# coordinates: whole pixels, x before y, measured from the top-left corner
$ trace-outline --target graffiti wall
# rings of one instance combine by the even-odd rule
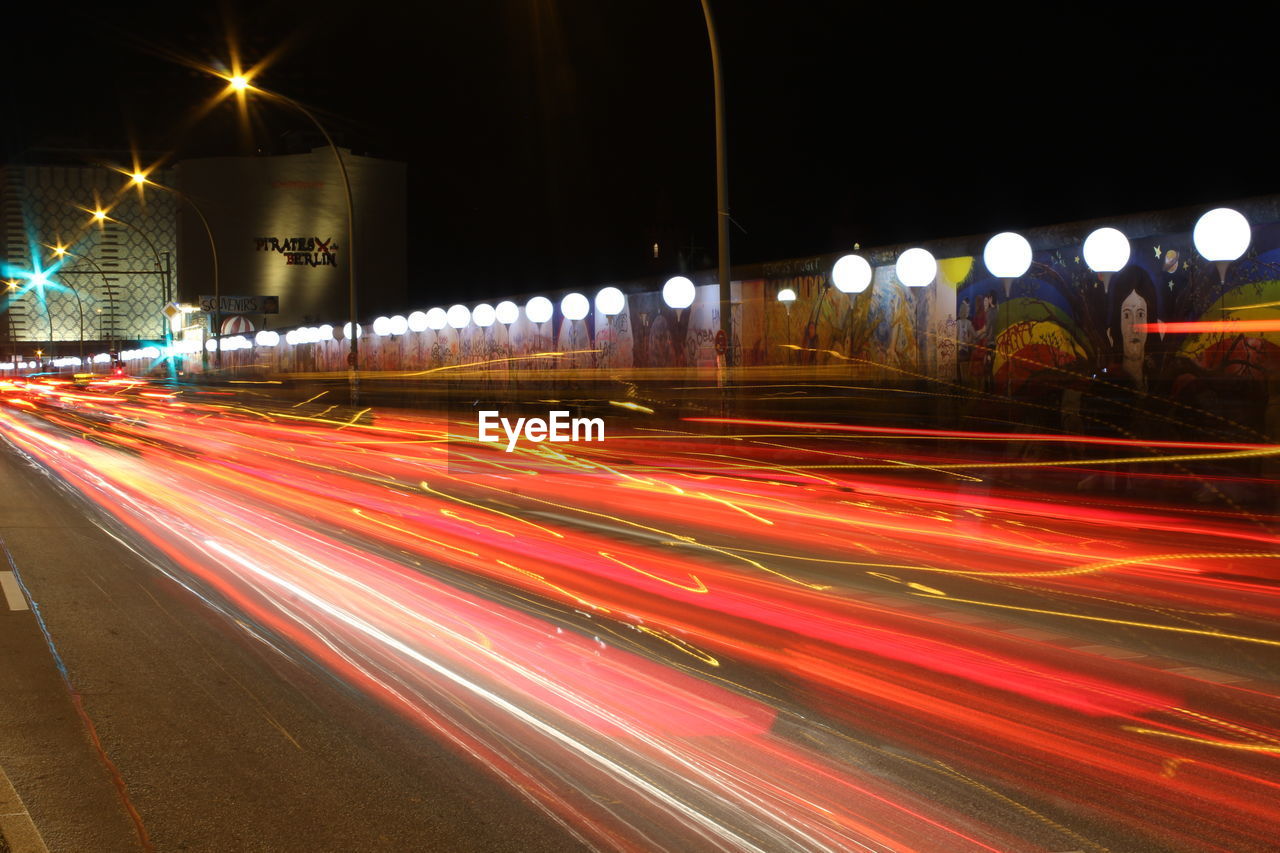
[[[1079,243],[1036,251],[1029,272],[1014,280],[995,279],[977,254],[939,258],[936,280],[926,287],[907,287],[898,279],[891,255],[875,264],[872,283],[860,293],[844,294],[830,284],[833,255],[762,265],[755,275],[733,283],[733,361],[743,367],[842,368],[850,376],[885,382],[926,382],[964,400],[1014,399],[1046,422],[1135,435],[1172,434],[1190,421],[1225,435],[1273,434],[1280,410],[1280,223],[1254,225],[1249,251],[1231,265],[1210,263],[1196,254],[1189,232],[1132,238],[1129,264],[1113,274],[1100,275],[1087,268]],[[462,365],[484,366],[497,382],[520,370],[578,368],[678,368],[715,370],[724,360],[716,341],[720,327],[718,286],[705,276],[690,307],[679,311],[666,305],[656,285],[626,287],[626,307],[610,317],[593,308],[581,319],[570,320],[556,307],[547,322],[532,323],[523,311],[515,322],[378,337],[365,330],[361,344],[363,370],[419,371]],[[348,344],[337,340],[272,349],[260,348],[225,354],[232,365],[257,363],[282,372],[344,371]],[[777,297],[785,288],[794,292],[795,300],[784,304]]]

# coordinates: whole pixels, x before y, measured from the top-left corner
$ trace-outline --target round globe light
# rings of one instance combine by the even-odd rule
[[[859,293],[865,291],[872,281],[873,273],[870,263],[863,257],[853,254],[849,254],[838,259],[832,269],[832,280],[836,289],[844,293]]]
[[[695,299],[696,289],[691,280],[682,276],[676,276],[669,279],[663,286],[662,294],[664,301],[669,307],[679,310],[689,307]]]
[[[927,286],[935,280],[937,272],[937,262],[930,252],[922,248],[912,248],[903,252],[897,260],[896,269],[896,274],[900,282],[906,287],[922,287]]]
[[[466,327],[471,321],[471,313],[466,306],[459,304],[455,304],[448,309],[446,316],[447,322],[450,327],[456,330],[460,330]]]
[[[497,321],[505,326],[509,326],[518,320],[519,316],[519,307],[513,302],[508,300],[499,303],[496,307],[495,314]]]
[[[278,332],[268,330],[258,331],[255,337],[255,343],[260,346],[269,347],[274,347],[278,345],[280,341],[280,336]]]
[[[426,320],[428,328],[434,331],[441,331],[447,324],[447,314],[445,310],[439,307],[435,307],[426,312]]]
[[[421,332],[427,330],[428,326],[426,313],[421,311],[414,311],[407,317],[407,325],[409,330],[415,332]]]
[[[205,343],[205,349],[209,352],[215,352],[217,349],[217,339],[209,338]],[[123,353],[122,352],[121,358],[127,361],[130,357]]]
[[[299,342],[299,330],[294,329],[286,332],[285,337],[285,342],[289,345],[297,345]]]
[[[612,286],[607,286],[598,291],[595,297],[595,306],[598,311],[605,316],[613,316],[619,314],[625,306],[625,297],[621,290]]]
[[[352,324],[348,322],[343,325],[343,338],[349,340],[352,338]],[[363,327],[356,323],[355,330],[355,337],[359,337],[363,335]]]
[[[334,329],[332,325],[328,324],[324,324],[313,329],[313,333],[312,340],[317,341],[334,340]]]
[[[1121,270],[1127,264],[1131,254],[1131,247],[1128,239],[1118,228],[1104,227],[1095,230],[1085,239],[1082,250],[1085,262],[1092,271],[1098,273],[1113,273]]]
[[[793,302],[796,300],[797,296],[794,290],[789,288],[784,288],[777,293],[777,300],[789,306]]]
[[[472,318],[477,326],[483,328],[488,328],[494,323],[496,316],[495,308],[487,303],[483,303],[476,306],[472,311]]]
[[[390,319],[384,316],[377,317],[373,324],[373,331],[376,336],[382,337],[391,334],[391,323]]]
[[[1248,247],[1251,237],[1251,230],[1247,219],[1238,211],[1228,208],[1218,208],[1205,213],[1197,222],[1193,231],[1193,242],[1198,252],[1208,260],[1218,262],[1232,262],[1242,256]]]
[[[582,293],[572,292],[562,298],[560,307],[563,315],[571,321],[584,319],[590,310],[590,302]]]
[[[392,335],[404,335],[408,330],[408,322],[407,318],[401,315],[395,315],[390,318],[390,331]]]
[[[550,300],[542,296],[536,296],[527,302],[525,308],[526,317],[532,322],[536,324],[540,324],[548,321],[552,316],[554,307]]]
[[[1002,232],[989,239],[984,250],[984,262],[988,269],[995,277],[1003,279],[1016,279],[1025,274],[1030,267],[1032,260],[1032,249],[1028,241],[1022,236],[1014,232]]]

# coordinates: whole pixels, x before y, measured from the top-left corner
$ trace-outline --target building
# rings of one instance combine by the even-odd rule
[[[228,330],[273,328],[348,317],[350,243],[344,187],[332,150],[326,147],[298,155],[193,159],[147,174],[147,186],[134,185],[127,170],[104,164],[131,162],[131,155],[57,151],[28,153],[37,163],[13,163],[0,169],[0,251],[5,279],[15,284],[0,296],[0,356],[75,355],[83,339],[87,352],[95,353],[163,339],[167,328],[165,306],[174,301],[196,305],[216,292],[223,297],[222,321]],[[360,316],[398,309],[406,298],[405,164],[343,152],[354,200]],[[206,299],[207,314],[188,314],[188,322],[212,331],[213,300]]]
[[[90,158],[73,153],[53,153],[44,165],[9,165],[0,170],[0,255],[5,279],[13,284],[0,302],[0,344],[22,354],[39,346],[70,355],[82,339],[95,350],[115,348],[122,341],[153,339],[163,335],[163,306],[172,298],[177,236],[174,198],[163,193],[140,194],[131,190],[128,176],[105,166],[61,165],[53,161]],[[170,174],[159,171],[152,177],[164,183]],[[107,212],[106,218],[95,218],[94,210]],[[54,250],[60,245],[68,251],[60,257]]]
[[[185,160],[176,167],[177,182],[189,204],[182,204],[178,214],[179,297],[194,304],[217,291],[222,298],[224,327],[236,317],[239,307],[278,309],[278,313],[248,312],[237,321],[242,331],[247,320],[256,330],[343,319],[349,315],[349,265],[352,250],[342,176],[332,150],[326,147],[303,154],[255,157],[222,157]],[[342,151],[351,186],[356,222],[355,256],[360,316],[400,308],[406,297],[406,224],[405,164]],[[277,297],[271,303],[234,297]],[[217,247],[217,281],[215,286],[213,248]]]

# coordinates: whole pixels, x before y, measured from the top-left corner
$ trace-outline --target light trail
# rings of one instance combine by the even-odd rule
[[[1179,849],[1264,850],[1280,833],[1280,771],[1274,763],[1280,720],[1272,647],[1280,643],[1280,573],[1273,519],[1140,506],[1117,498],[1071,507],[971,480],[930,483],[928,466],[983,463],[932,453],[832,444],[830,437],[732,438],[731,452],[706,455],[706,436],[639,432],[596,446],[494,452],[454,419],[393,411],[315,419],[294,403],[277,410],[192,393],[169,399],[133,382],[92,389],[0,387],[0,435],[90,502],[247,631],[335,675],[466,754],[603,850],[1117,850],[1134,843]],[[821,481],[801,475],[806,459],[859,454],[912,466],[903,476],[836,473]],[[716,418],[716,424],[824,429],[831,425]],[[1246,448],[1238,445],[1171,441],[1162,450]],[[979,437],[942,431],[898,431],[899,437]]]

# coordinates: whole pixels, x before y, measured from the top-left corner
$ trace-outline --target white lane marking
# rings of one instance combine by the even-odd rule
[[[29,610],[28,604],[12,571],[0,571],[0,587],[10,610]]]

